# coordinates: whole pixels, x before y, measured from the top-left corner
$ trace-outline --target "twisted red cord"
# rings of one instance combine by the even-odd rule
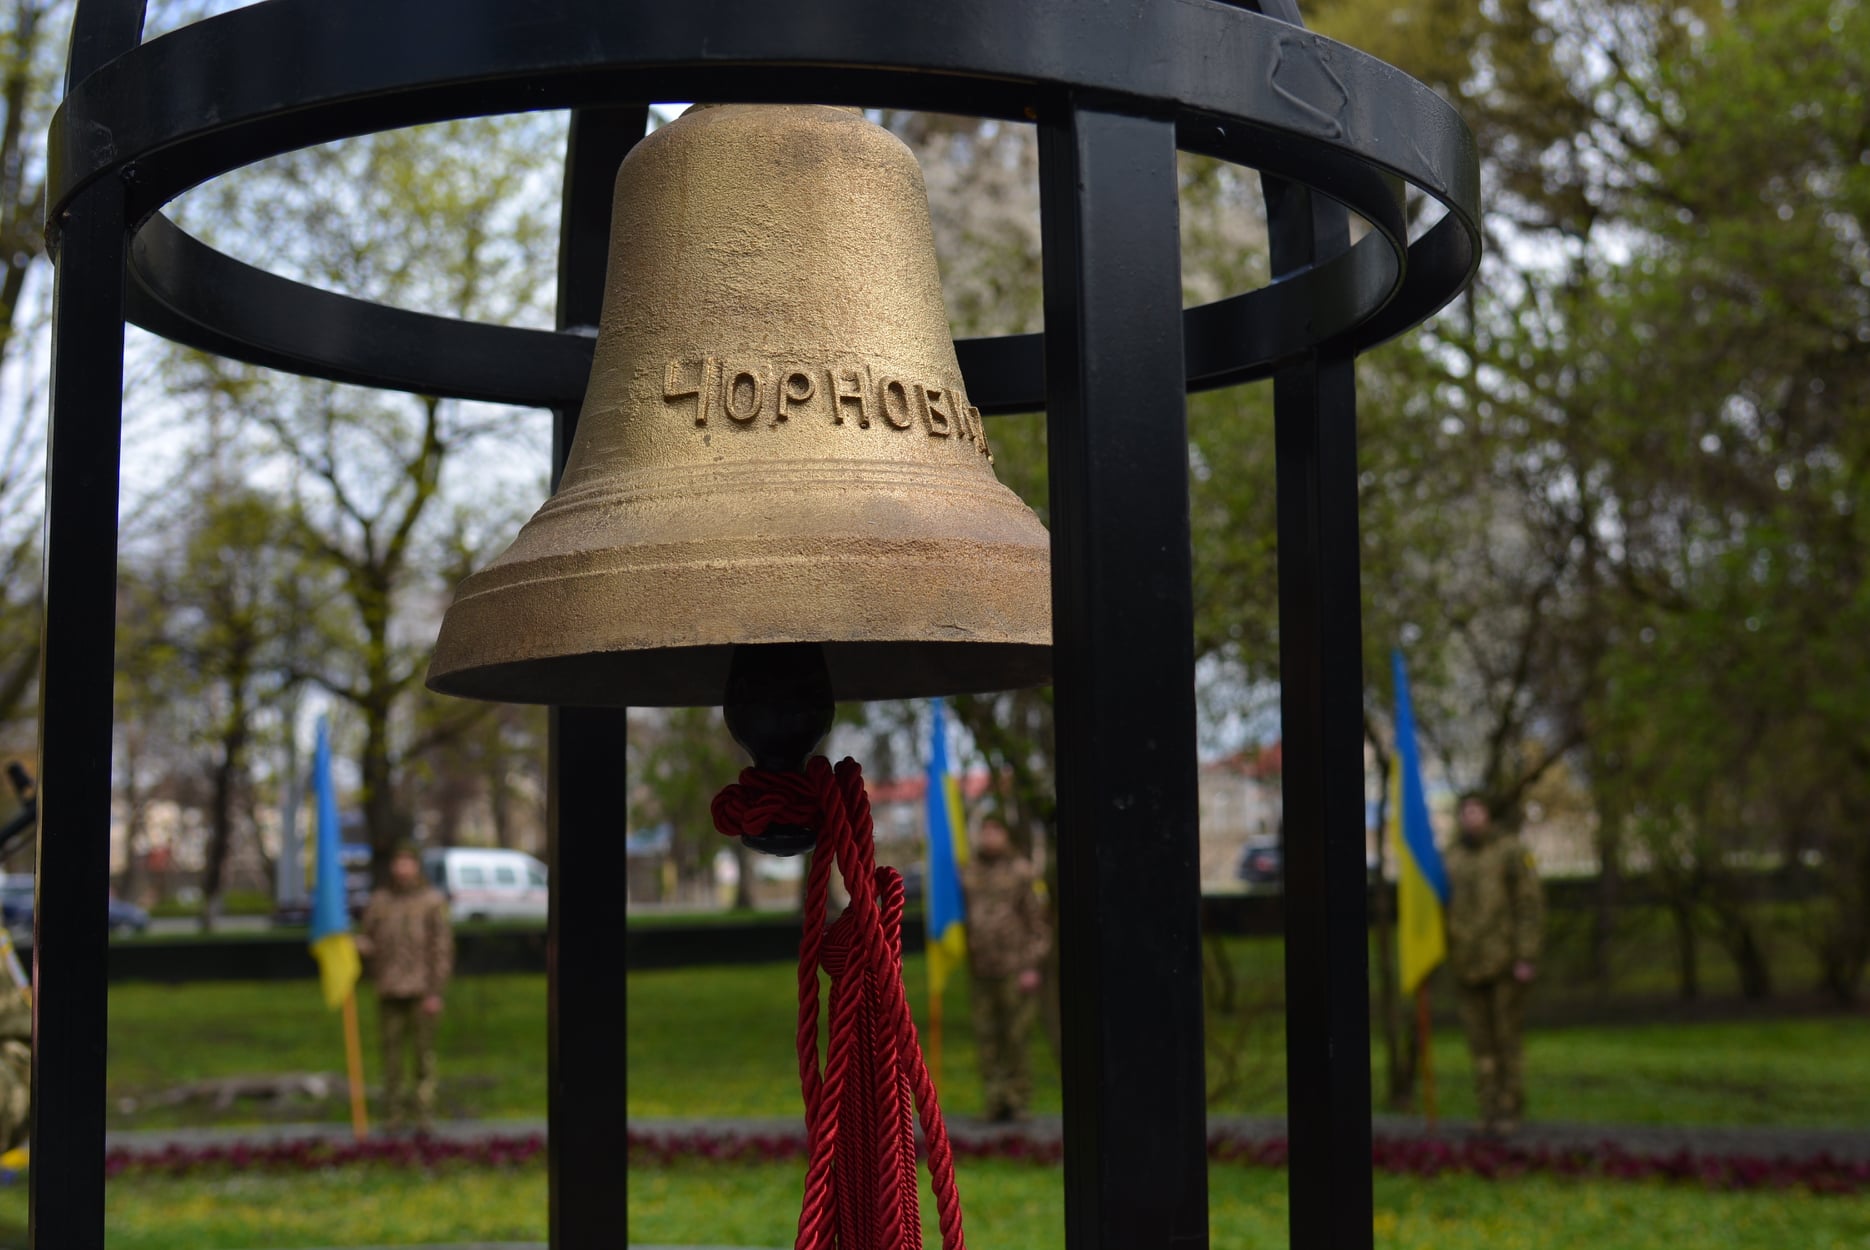
[[[803,775],[749,769],[716,796],[711,809],[717,830],[728,836],[757,836],[776,823],[818,830],[807,882],[798,974],[799,1006],[796,1041],[807,1128],[807,1171],[795,1250],[917,1250],[922,1244],[916,1173],[915,1120],[921,1125],[944,1250],[966,1250],[953,1155],[902,981],[901,930],[904,897],[899,873],[875,866],[872,819],[859,765],[847,758],[834,769],[823,757],[813,757]],[[830,978],[830,1025],[822,1072],[818,1052],[821,967]],[[851,900],[836,922],[826,925],[831,871],[835,864]]]

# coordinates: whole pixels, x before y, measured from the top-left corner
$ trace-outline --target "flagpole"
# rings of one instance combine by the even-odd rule
[[[342,1011],[352,1125],[355,1139],[361,1142],[369,1135],[363,1076],[362,1052],[355,992],[354,987],[344,1000]]]
[[[337,800],[332,778],[328,719],[321,715],[318,721],[313,774],[317,817],[314,862],[315,887],[309,937],[310,950],[318,965],[326,1009],[341,1008],[342,1013],[352,1124],[355,1139],[362,1141],[368,1132],[355,987],[360,971],[359,954],[349,931],[339,842]]]
[[[964,828],[960,791],[949,771],[942,699],[931,700],[930,751],[925,794],[925,828],[927,856],[926,897],[927,968],[929,999],[925,1052],[932,1082],[939,1086],[943,1077],[945,992],[957,944],[962,941],[964,904],[958,875],[960,864],[965,858],[965,844],[959,839]]]
[[[1438,1109],[1432,1052],[1430,1006],[1428,983],[1426,976],[1416,989],[1417,1058],[1423,1096],[1423,1107],[1428,1128],[1433,1131],[1438,1125]]]

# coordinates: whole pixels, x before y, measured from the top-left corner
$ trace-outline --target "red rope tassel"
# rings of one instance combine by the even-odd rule
[[[875,865],[872,820],[859,766],[847,758],[834,771],[824,757],[814,757],[803,775],[748,769],[714,799],[715,827],[728,836],[757,836],[776,822],[819,830],[807,883],[799,966],[799,1009],[796,1042],[807,1123],[808,1161],[796,1250],[917,1250],[922,1245],[916,1169],[916,1121],[919,1113],[944,1250],[966,1250],[952,1152],[902,983],[902,881],[894,869]],[[818,1053],[821,966],[830,978],[829,1041],[821,1072]],[[836,923],[825,925],[833,864],[841,874],[851,901]]]

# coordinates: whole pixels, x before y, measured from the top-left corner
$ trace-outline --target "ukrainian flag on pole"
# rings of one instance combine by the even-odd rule
[[[350,998],[361,975],[361,961],[349,928],[345,875],[341,861],[338,814],[331,765],[328,720],[322,716],[318,720],[314,770],[317,823],[314,865],[315,876],[309,947],[319,966],[324,997],[329,1009],[337,1010]]]
[[[1402,993],[1411,995],[1446,956],[1444,906],[1449,893],[1446,873],[1434,839],[1422,779],[1414,718],[1402,653],[1393,652],[1396,738],[1388,804],[1388,833],[1398,867],[1398,940]]]
[[[967,860],[966,834],[959,783],[948,767],[944,704],[940,698],[932,700],[931,751],[926,790],[928,847],[927,902],[928,961],[931,996],[938,1001],[952,971],[966,959],[963,897],[959,869]]]

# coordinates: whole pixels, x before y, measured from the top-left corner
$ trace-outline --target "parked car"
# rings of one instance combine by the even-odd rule
[[[12,874],[0,879],[0,921],[10,931],[16,934],[30,935],[33,926],[34,906],[34,877],[30,874]]]
[[[1236,878],[1250,886],[1283,887],[1283,847],[1277,838],[1252,839],[1243,847],[1236,865]],[[1374,884],[1380,880],[1380,864],[1375,852],[1365,852],[1366,880]]]
[[[113,892],[108,898],[108,925],[111,933],[142,933],[149,927],[150,916],[143,908],[116,897]]]
[[[423,853],[424,870],[430,881],[448,897],[453,920],[546,919],[548,899],[546,866],[534,857],[515,850],[453,847],[429,849]]]
[[[1236,865],[1236,877],[1249,885],[1280,885],[1283,875],[1283,851],[1278,839],[1253,839],[1243,847]]]
[[[0,881],[0,920],[10,932],[23,936],[30,936],[34,919],[34,877],[29,874],[13,874]],[[151,919],[144,909],[117,898],[113,893],[108,896],[107,922],[109,933],[143,933],[148,927]]]

